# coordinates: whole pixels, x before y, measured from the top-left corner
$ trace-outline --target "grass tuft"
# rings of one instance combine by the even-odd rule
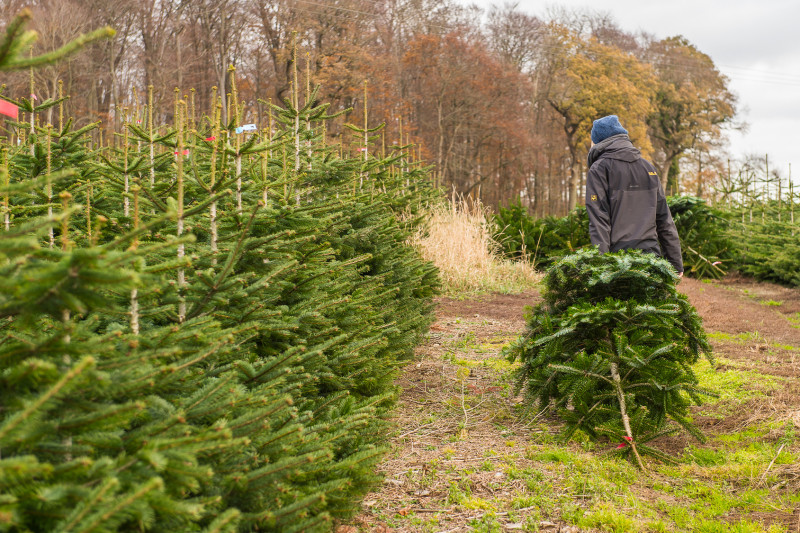
[[[492,240],[490,227],[487,222],[487,208],[478,202],[457,200],[434,207],[426,228],[418,232],[413,238],[413,243],[425,258],[435,264],[440,269],[442,285],[445,294],[457,296],[486,292],[517,293],[535,287],[542,276],[526,262],[516,262],[503,258],[498,244]]]

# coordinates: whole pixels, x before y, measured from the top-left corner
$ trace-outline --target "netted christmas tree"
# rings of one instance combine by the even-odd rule
[[[0,235],[0,359],[3,363],[0,381],[0,531],[326,531],[337,517],[347,516],[377,477],[374,467],[386,451],[387,415],[395,400],[393,376],[432,323],[432,298],[437,286],[436,270],[405,243],[425,203],[437,195],[423,165],[410,160],[403,147],[391,147],[388,154],[371,153],[375,128],[361,128],[358,157],[348,157],[345,147],[326,145],[327,106],[318,104],[313,91],[297,92],[256,126],[246,125],[234,82],[228,122],[222,122],[221,106],[197,117],[190,100],[176,92],[172,124],[161,123],[154,104],[134,102],[123,110],[123,129],[102,141],[95,125],[76,131],[68,118],[53,126],[40,123],[40,109],[6,96],[28,113],[7,123],[8,142],[0,146],[0,180],[4,220]]]
[[[524,390],[529,401],[555,409],[565,424],[563,434],[566,439],[580,431],[594,439],[605,437],[622,444],[621,453],[633,455],[641,467],[641,454],[650,454],[667,461],[669,457],[647,443],[677,429],[671,420],[701,440],[702,434],[691,421],[689,407],[710,392],[700,388],[692,367],[702,355],[711,359],[711,351],[702,328],[701,320],[685,296],[676,291],[677,277],[673,268],[663,259],[636,251],[602,254],[593,248],[581,250],[560,260],[549,270],[545,278],[544,302],[535,307],[529,315],[526,333],[508,349],[509,359],[522,362],[518,374],[518,387]]]

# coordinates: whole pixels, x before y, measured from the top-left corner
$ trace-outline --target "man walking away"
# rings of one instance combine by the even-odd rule
[[[588,171],[586,183],[586,204],[591,242],[599,247],[600,252],[614,252],[625,249],[639,249],[666,258],[682,277],[683,267],[679,237],[665,198],[665,194],[654,166],[641,157],[640,151],[634,147],[616,115],[610,115],[594,121],[591,133],[592,146],[588,156]]]

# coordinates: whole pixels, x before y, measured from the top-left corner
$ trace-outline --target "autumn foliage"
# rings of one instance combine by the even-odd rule
[[[126,114],[142,103],[152,85],[157,108],[169,110],[176,86],[199,109],[210,109],[215,85],[222,100],[222,118],[228,119],[233,66],[246,121],[263,122],[270,101],[281,104],[296,83],[301,89],[320,85],[319,99],[346,113],[328,126],[328,139],[356,152],[359,140],[343,124],[361,122],[366,82],[369,117],[374,124],[385,122],[383,146],[412,145],[414,153],[434,166],[438,184],[494,208],[518,200],[535,216],[564,215],[581,202],[591,120],[607,114],[618,114],[635,142],[653,161],[669,191],[705,196],[720,173],[725,131],[736,115],[736,100],[712,59],[680,35],[663,39],[627,33],[603,13],[554,10],[540,17],[509,5],[482,12],[452,0],[203,0],[108,0],[10,0],[0,5],[0,28],[25,5],[31,7],[33,26],[42,36],[33,53],[56,49],[74,35],[110,24],[117,32],[114,39],[98,42],[65,62],[35,72],[33,91],[26,71],[7,76],[2,94],[15,99],[34,93],[41,100],[69,94],[66,115],[80,117],[78,127],[99,119],[105,136],[119,128]],[[55,122],[53,110],[40,120]],[[155,120],[172,120],[170,111]]]

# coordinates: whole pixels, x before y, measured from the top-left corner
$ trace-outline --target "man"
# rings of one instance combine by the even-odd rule
[[[639,150],[634,147],[616,115],[610,115],[594,121],[591,133],[592,145],[588,157],[588,171],[586,183],[586,206],[589,218],[589,227],[591,242],[599,247],[600,252],[614,252],[625,249],[639,249],[666,258],[682,278],[683,266],[679,238],[658,176],[653,165],[641,157]]]

